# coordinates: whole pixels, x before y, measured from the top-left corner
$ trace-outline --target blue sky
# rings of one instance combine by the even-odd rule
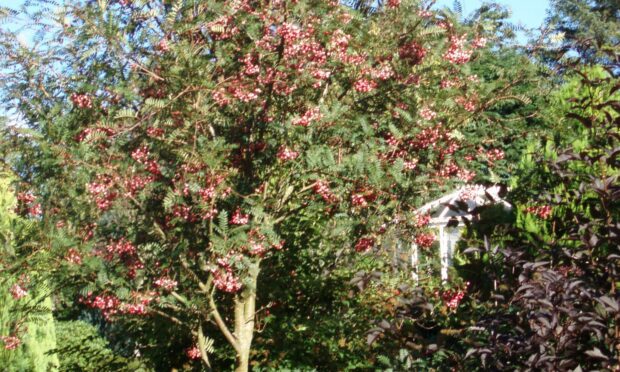
[[[529,28],[538,28],[543,24],[549,4],[549,0],[497,0],[497,2],[507,6],[512,10],[512,21],[516,23],[521,23]],[[466,15],[487,1],[479,0],[460,0],[463,9],[463,13]],[[445,6],[452,8],[454,1],[452,0],[437,0],[437,6]]]
[[[495,0],[498,2],[507,6],[512,9],[513,13],[512,20],[517,23],[521,23],[530,28],[537,28],[543,23],[550,0]],[[460,0],[462,5],[464,14],[467,14],[480,6],[486,0]],[[5,6],[14,7],[18,6],[24,2],[24,0],[0,0],[0,6]],[[437,0],[437,6],[445,6],[452,7],[454,0]]]

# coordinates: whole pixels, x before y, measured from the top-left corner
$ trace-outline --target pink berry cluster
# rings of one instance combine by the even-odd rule
[[[416,245],[417,245],[422,248],[430,248],[435,241],[436,239],[435,235],[431,233],[427,232],[421,232],[416,235],[414,240]]]
[[[453,309],[453,310],[457,308],[464,297],[465,295],[465,291],[459,290],[454,292],[449,290],[445,291],[442,295],[442,300],[443,298],[445,304],[448,308]]]
[[[137,270],[143,269],[144,265],[138,256],[136,247],[130,242],[123,238],[123,239],[109,243],[103,250],[95,251],[95,254],[110,262],[117,260],[123,264],[126,268],[128,277],[133,279],[135,277]]]
[[[65,260],[72,264],[79,265],[81,265],[82,261],[82,258],[78,251],[74,248],[70,248],[68,251],[66,257],[65,255]]]
[[[302,116],[293,120],[292,124],[294,125],[306,127],[313,122],[319,121],[321,120],[323,116],[320,111],[318,107],[308,109]]]
[[[148,128],[147,128],[146,132],[149,137],[158,138],[162,138],[165,133],[164,129],[155,127],[150,127]]]
[[[283,161],[295,160],[299,155],[299,153],[285,146],[281,146],[278,151],[277,155],[277,158]]]
[[[376,89],[378,85],[374,80],[371,80],[367,78],[362,78],[354,82],[354,89],[358,92],[363,93],[367,93],[372,91]]]
[[[156,44],[155,49],[158,51],[162,53],[166,53],[170,51],[170,47],[167,38],[163,38]]]
[[[143,146],[136,149],[131,153],[131,157],[137,162],[143,165],[148,172],[158,177],[161,173],[159,166],[155,160],[150,159],[150,152],[147,146]]]
[[[329,41],[330,55],[334,56],[336,60],[338,60],[346,63],[346,62],[350,60],[350,57],[347,52],[351,38],[351,35],[347,34],[342,30],[338,29],[333,32]]]
[[[79,301],[89,308],[98,309],[102,314],[106,320],[112,320],[113,317],[118,314],[144,315],[148,314],[148,306],[153,300],[154,293],[146,295],[134,292],[132,293],[133,303],[128,303],[122,302],[119,298],[114,295],[101,294],[96,296],[90,293],[85,297],[80,297]]]
[[[315,193],[319,194],[323,199],[325,202],[329,203],[333,203],[337,202],[337,198],[336,196],[331,190],[327,181],[323,180],[317,180],[313,188]]]
[[[172,207],[172,216],[178,218],[187,222],[196,222],[200,220],[200,218],[197,214],[193,212],[192,206],[187,205],[183,205],[177,204]]]
[[[419,115],[424,119],[430,121],[436,118],[437,117],[437,113],[428,107],[425,106],[419,111]]]
[[[135,304],[124,304],[121,308],[122,312],[126,314],[139,315],[143,315],[147,314],[147,305],[143,303],[139,303]]]
[[[258,100],[262,92],[261,88],[254,86],[256,82],[262,81],[260,77],[251,81],[245,81],[241,78],[235,78],[226,86],[220,88],[213,93],[212,96],[216,103],[221,107],[227,106],[235,100],[244,103],[249,103]]]
[[[476,199],[479,193],[479,188],[475,186],[464,186],[459,192],[459,199],[462,201],[468,201],[472,200],[472,201]]]
[[[95,182],[88,183],[86,186],[88,192],[93,198],[97,208],[103,211],[109,209],[112,204],[119,194],[113,189],[115,184],[116,178],[111,176],[103,175],[98,175]]]
[[[90,294],[84,298],[80,298],[80,302],[87,306],[91,308],[100,310],[105,319],[110,320],[112,316],[116,315],[119,311],[119,307],[121,302],[116,296],[112,295],[103,295],[93,296]]]
[[[468,170],[463,168],[459,168],[456,174],[456,177],[460,180],[465,182],[469,182],[473,180],[476,176],[476,172]]]
[[[443,142],[447,145],[441,147],[443,148],[449,148],[452,143],[456,144],[442,125],[436,125],[434,126],[425,128],[420,132],[415,135],[415,137],[408,141],[407,145],[411,148],[417,150],[430,148],[428,147],[432,146],[438,147],[436,146]]]
[[[450,178],[455,177],[465,182],[470,182],[476,176],[475,172],[465,169],[461,167],[453,161],[451,161],[442,165],[436,174],[438,180],[444,180]]]
[[[427,51],[423,46],[415,41],[411,41],[402,45],[399,49],[398,53],[401,60],[405,60],[411,65],[415,65],[420,64],[426,55]]]
[[[537,216],[542,219],[548,219],[551,215],[552,211],[552,207],[548,205],[543,205],[541,206],[531,206],[526,208],[525,211],[528,213],[533,214]]]
[[[419,10],[417,15],[423,18],[429,18],[433,16],[435,14],[431,11],[425,10]]]
[[[135,196],[138,192],[142,190],[148,185],[155,181],[155,177],[152,175],[134,175],[124,181],[124,186],[126,191],[126,195],[131,197]]]
[[[6,350],[13,350],[17,349],[20,345],[21,341],[18,337],[14,336],[1,336],[0,339],[4,344],[5,351]]]
[[[355,245],[354,248],[357,252],[365,252],[369,250],[375,245],[375,241],[373,238],[367,237],[363,237],[358,240]]]
[[[210,270],[214,280],[213,282],[216,288],[224,292],[231,293],[237,292],[241,289],[242,285],[239,280],[234,274],[231,265],[227,263],[223,265],[218,261],[219,268]]]
[[[498,148],[491,149],[485,151],[485,150],[481,148],[478,150],[478,154],[481,155],[485,156],[490,165],[499,160],[501,160],[505,158],[505,154],[503,150]]]
[[[17,194],[17,199],[25,208],[29,216],[34,217],[40,217],[42,214],[42,208],[41,204],[36,201],[36,197],[33,193],[29,192],[22,192]]]
[[[458,36],[453,34],[450,38],[450,44],[448,49],[444,55],[444,58],[450,62],[457,65],[462,64],[469,62],[473,53],[472,49],[467,49],[465,45],[467,40],[467,35]]]
[[[36,201],[36,196],[31,192],[19,192],[17,196],[18,201],[19,201],[25,204],[30,204]]]
[[[416,215],[415,218],[415,222],[414,224],[416,228],[421,228],[426,226],[429,224],[431,217],[429,214],[425,214],[423,215]]]
[[[465,97],[457,97],[455,100],[456,103],[463,107],[466,111],[471,112],[475,112],[477,108],[478,103],[476,97],[467,98]]]
[[[167,291],[171,291],[176,289],[178,284],[178,282],[166,276],[165,276],[158,278],[154,283],[157,287],[161,288]]]
[[[109,260],[113,259],[116,256],[135,255],[137,251],[134,245],[128,241],[121,239],[121,240],[108,244],[105,248],[106,253],[104,257]]]
[[[248,241],[249,245],[248,249],[248,253],[253,256],[263,257],[267,252],[268,251],[268,247],[263,240],[255,240],[249,237]]]
[[[186,354],[190,360],[191,359],[195,360],[201,358],[201,353],[199,348],[197,347],[199,346],[194,345],[186,350]]]
[[[242,213],[240,208],[237,208],[232,215],[230,219],[230,224],[235,225],[243,225],[248,224],[249,220],[249,215],[247,214]]]
[[[384,136],[385,143],[390,147],[386,151],[378,154],[378,158],[386,161],[391,164],[399,159],[403,161],[404,169],[410,171],[416,169],[419,159],[415,156],[419,155],[417,153],[420,148],[426,148],[420,146],[429,146],[439,140],[439,136],[427,140],[421,139],[415,139],[405,140],[396,138],[391,134],[389,133]],[[424,131],[417,136],[424,136],[425,132]]]
[[[327,60],[327,52],[318,40],[314,37],[315,29],[312,21],[303,28],[291,23],[283,23],[277,29],[276,33],[282,38],[284,45],[284,58],[290,68],[298,72],[302,72],[306,70],[322,66]]]
[[[83,109],[87,108],[89,109],[93,107],[93,101],[91,96],[87,94],[83,94],[73,93],[70,97],[71,102],[77,107]]]
[[[17,300],[22,298],[28,295],[28,291],[21,286],[22,285],[15,283],[9,290],[9,291],[12,297]]]
[[[445,78],[447,79],[443,79],[440,83],[440,88],[444,89],[448,89],[458,87],[460,87],[464,84],[457,78]]]
[[[225,187],[224,182],[227,176],[220,174],[201,174],[204,167],[193,165],[184,164],[180,166],[181,172],[177,173],[174,178],[176,194],[186,199],[187,204],[183,203],[176,204],[171,207],[171,214],[165,218],[169,223],[174,217],[191,223],[203,220],[209,220],[215,217],[219,211],[215,204],[216,200],[226,198],[232,191],[229,187]]]
[[[153,292],[146,294],[136,292],[132,292],[132,303],[121,303],[120,308],[120,312],[124,314],[139,315],[148,315],[148,307],[153,300],[155,293]]]
[[[369,74],[372,79],[379,80],[387,80],[393,77],[395,73],[392,67],[389,63],[385,62],[382,62],[378,67],[372,68],[369,72]]]
[[[114,135],[114,130],[110,128],[98,127],[92,128],[86,128],[75,137],[76,142],[90,142],[89,140],[93,137],[98,135],[102,135],[108,137]]]
[[[384,135],[385,144],[389,146],[385,151],[378,154],[378,158],[386,161],[392,163],[399,159],[403,161],[404,169],[411,171],[415,170],[419,161],[419,157],[425,155],[420,153],[421,150],[434,149],[438,151],[437,162],[433,164],[436,169],[435,177],[438,181],[443,182],[449,178],[456,177],[467,182],[474,178],[475,174],[460,167],[456,164],[451,156],[460,148],[459,142],[440,122],[433,126],[424,128],[411,138],[397,139],[391,134]]]
[[[472,42],[472,47],[475,48],[483,48],[485,47],[487,43],[487,39],[483,37],[476,37]]]
[[[210,32],[210,36],[215,40],[225,40],[230,38],[238,34],[239,30],[234,23],[233,17],[224,15],[211,22],[207,23],[207,27]]]
[[[368,206],[368,201],[367,203],[366,199],[363,194],[353,194],[351,197],[351,204],[356,207],[364,208]]]
[[[252,256],[256,256],[263,257],[270,249],[281,250],[283,247],[285,242],[281,241],[275,244],[269,244],[268,240],[264,234],[260,233],[261,232],[253,228],[248,234],[248,242],[247,253]]]
[[[249,76],[253,76],[259,74],[260,70],[260,66],[256,63],[256,57],[250,54],[246,54],[241,60],[241,61],[244,65],[244,74]]]

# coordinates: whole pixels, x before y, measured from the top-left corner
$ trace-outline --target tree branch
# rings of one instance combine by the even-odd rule
[[[213,293],[209,293],[209,303],[211,310],[211,312],[218,327],[227,340],[233,347],[237,353],[240,353],[240,349],[237,338],[231,333],[218,310],[213,297]]]

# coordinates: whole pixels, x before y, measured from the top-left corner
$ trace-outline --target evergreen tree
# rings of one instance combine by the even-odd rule
[[[563,57],[574,58],[575,54],[584,62],[604,65],[610,68],[617,76],[620,65],[620,56],[617,51],[620,44],[620,6],[616,0],[552,0],[551,5],[550,15],[547,21],[549,27],[554,33],[551,38],[553,43],[559,44],[553,56],[556,60]]]
[[[52,352],[55,347],[55,330],[51,310],[51,300],[41,283],[37,283],[36,273],[29,270],[15,270],[20,266],[26,267],[25,259],[17,254],[20,250],[16,245],[27,236],[32,234],[31,223],[23,220],[15,213],[18,204],[12,186],[13,177],[3,173],[0,178],[0,240],[2,256],[0,263],[0,337],[2,344],[0,351],[0,364],[5,371],[29,371],[44,372],[58,367],[58,357]],[[15,275],[20,272],[25,275]]]

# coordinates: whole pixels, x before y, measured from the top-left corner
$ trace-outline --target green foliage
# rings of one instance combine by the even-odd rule
[[[30,371],[43,372],[58,366],[58,357],[54,354],[48,354],[56,345],[55,331],[51,312],[52,304],[48,290],[36,272],[28,272],[29,288],[28,292],[23,298],[15,299],[10,292],[10,288],[15,285],[25,286],[23,276],[17,276],[14,264],[21,265],[20,261],[16,254],[20,250],[17,244],[29,239],[33,229],[28,228],[29,224],[16,214],[17,202],[12,185],[14,178],[4,172],[0,177],[0,239],[2,258],[0,262],[0,336],[7,337],[15,337],[20,340],[20,345],[14,350],[5,349],[9,342],[5,339],[0,350],[0,363],[6,371]]]
[[[511,32],[504,25],[505,9],[485,6],[471,21],[449,12],[429,13],[422,2],[410,0],[394,7],[367,1],[351,2],[353,10],[329,1],[266,2],[160,1],[78,1],[64,5],[40,31],[42,45],[24,52],[12,32],[2,29],[0,68],[10,71],[0,84],[3,100],[24,115],[24,127],[5,127],[0,152],[24,183],[42,198],[45,257],[40,261],[50,265],[48,280],[58,286],[58,311],[75,317],[88,306],[100,312],[103,334],[125,355],[137,350],[149,364],[163,369],[211,367],[224,370],[237,361],[243,371],[251,341],[254,368],[365,369],[395,353],[404,369],[433,349],[426,339],[455,341],[436,330],[423,332],[430,317],[406,320],[416,350],[406,356],[399,341],[369,347],[365,335],[377,319],[402,316],[404,292],[430,297],[440,288],[436,279],[422,293],[409,287],[406,248],[396,243],[398,235],[409,244],[423,229],[417,225],[416,208],[432,197],[470,180],[492,182],[507,178],[524,143],[536,135],[534,115],[542,95],[536,88],[537,69],[527,58],[496,43]],[[447,327],[461,326],[441,299],[435,298],[428,307],[436,310]],[[459,358],[456,352],[438,352],[428,366]],[[214,340],[214,353],[195,354],[194,344],[207,351],[207,337]],[[43,15],[25,5],[23,15],[41,19]]]
[[[59,355],[60,365],[60,371],[147,371],[139,362],[121,356],[114,352],[110,347],[108,341],[103,338],[96,327],[84,321],[56,321],[57,345],[55,352]]]
[[[553,60],[563,62],[567,60],[576,59],[586,64],[597,64],[607,67],[617,75],[618,61],[618,50],[620,30],[620,15],[618,11],[618,3],[614,0],[552,0],[550,15],[547,21],[549,26],[555,33],[551,35],[551,40],[548,57]]]
[[[515,207],[516,220],[514,224],[495,224],[485,239],[499,245],[493,248],[489,243],[471,259],[488,280],[498,284],[493,288],[480,288],[481,294],[486,292],[492,297],[511,300],[509,305],[479,301],[489,318],[476,324],[482,330],[469,354],[477,356],[482,364],[502,368],[509,364],[526,368],[556,369],[560,368],[607,369],[617,366],[619,340],[617,331],[618,297],[616,287],[619,280],[616,261],[618,256],[619,186],[620,165],[618,161],[618,82],[599,68],[584,68],[576,72],[558,92],[559,100],[554,112],[564,117],[563,126],[570,129],[558,134],[557,138],[531,147],[531,153],[525,156],[515,180],[511,197]],[[492,335],[488,332],[498,335],[479,346],[475,343]],[[496,257],[490,262],[479,262],[483,255]],[[563,104],[566,98],[571,104]]]

